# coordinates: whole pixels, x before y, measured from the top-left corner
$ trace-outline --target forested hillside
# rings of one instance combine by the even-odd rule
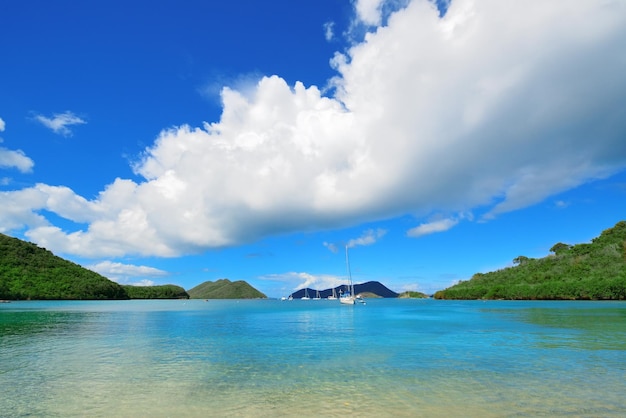
[[[606,230],[598,237],[593,239],[591,243],[572,245],[557,243],[551,249],[552,254],[546,257],[537,259],[520,256],[513,260],[515,266],[484,274],[477,273],[471,279],[436,293],[434,298],[445,299],[534,299],[549,300],[553,299],[612,300],[626,300],[626,222],[620,221],[612,228]]]
[[[29,299],[128,299],[127,295],[122,287],[99,274],[56,256],[49,251],[31,243],[0,234],[0,299],[24,300]]]
[[[122,285],[127,294],[132,299],[189,299],[189,295],[182,287],[174,285],[168,284],[166,285],[142,286]]]
[[[141,286],[120,285],[97,273],[69,261],[56,256],[49,251],[34,244],[15,238],[0,234],[0,300],[87,300],[110,299],[167,299],[190,298],[184,289],[175,285]]]

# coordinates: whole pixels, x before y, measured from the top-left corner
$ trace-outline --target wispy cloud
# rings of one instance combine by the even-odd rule
[[[334,29],[335,23],[333,22],[327,22],[323,25],[325,40],[330,41],[334,39]]]
[[[70,111],[65,111],[67,112],[55,114],[51,118],[41,115],[35,115],[34,119],[53,131],[55,133],[68,137],[73,134],[69,127],[75,125],[86,124],[87,122]]]
[[[554,202],[554,207],[558,209],[564,209],[570,206],[570,202],[562,200],[558,200]]]
[[[235,90],[241,92],[246,95],[252,94],[256,89],[259,82],[263,77],[264,75],[259,72],[252,71],[247,73],[240,73],[236,75],[218,73],[211,76],[209,81],[207,82],[198,89],[199,94],[212,101],[214,100],[218,102],[221,100],[224,89],[231,90]]]
[[[339,250],[338,244],[334,243],[325,242],[322,244],[332,252],[336,254]]]
[[[164,277],[169,275],[168,272],[158,269],[146,266],[140,266],[129,264],[125,264],[117,262],[105,261],[99,263],[87,266],[85,267],[100,274],[120,284],[128,284],[140,286],[151,286],[156,283],[150,278]]]
[[[347,245],[350,249],[358,246],[366,246],[371,245],[375,243],[387,233],[387,230],[379,228],[380,229],[371,229],[367,230],[359,237],[348,241]]]
[[[363,232],[360,237],[351,239],[346,242],[338,243],[333,243],[325,242],[322,244],[332,252],[337,253],[341,249],[345,247],[352,248],[359,246],[364,246],[371,245],[375,243],[387,233],[387,230],[379,228],[377,229],[369,229]]]
[[[447,231],[459,223],[458,219],[447,218],[427,223],[423,223],[418,226],[407,231],[407,236],[414,238],[429,234]]]

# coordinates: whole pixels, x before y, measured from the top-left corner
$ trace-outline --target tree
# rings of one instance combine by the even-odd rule
[[[528,257],[524,256],[519,256],[514,259],[513,258],[513,263],[517,265],[521,265],[529,261],[530,260]]]
[[[559,242],[550,248],[550,252],[552,252],[556,255],[560,255],[569,250],[571,247],[570,245]]]

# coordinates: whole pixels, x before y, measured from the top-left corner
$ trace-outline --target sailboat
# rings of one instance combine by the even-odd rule
[[[332,295],[328,296],[327,299],[330,300],[335,300],[337,299],[336,292],[335,288],[332,288]]]
[[[317,291],[316,289],[316,296],[312,299],[315,300],[321,300],[320,294],[318,289]]]
[[[345,248],[346,254],[346,261],[347,269],[349,280],[349,290],[341,295],[339,299],[341,304],[353,305],[355,304],[354,289],[352,279],[350,266],[348,252],[348,247],[347,244]]]
[[[308,294],[308,289],[305,288],[305,293],[303,297],[302,296],[301,300],[310,300],[310,298]]]

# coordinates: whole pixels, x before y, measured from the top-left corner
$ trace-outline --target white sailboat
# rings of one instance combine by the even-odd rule
[[[332,295],[328,296],[327,299],[330,300],[336,300],[337,298],[335,288],[332,288]]]
[[[348,252],[348,248],[347,244],[345,248],[346,254],[346,261],[347,269],[349,280],[349,290],[341,295],[339,299],[341,304],[354,305],[355,303],[354,288],[352,280]]]
[[[315,300],[321,300],[320,294],[318,289],[317,291],[316,289],[316,296],[312,299]]]
[[[302,296],[301,300],[310,300],[310,298],[308,294],[308,289],[305,288],[305,293],[303,297]]]

